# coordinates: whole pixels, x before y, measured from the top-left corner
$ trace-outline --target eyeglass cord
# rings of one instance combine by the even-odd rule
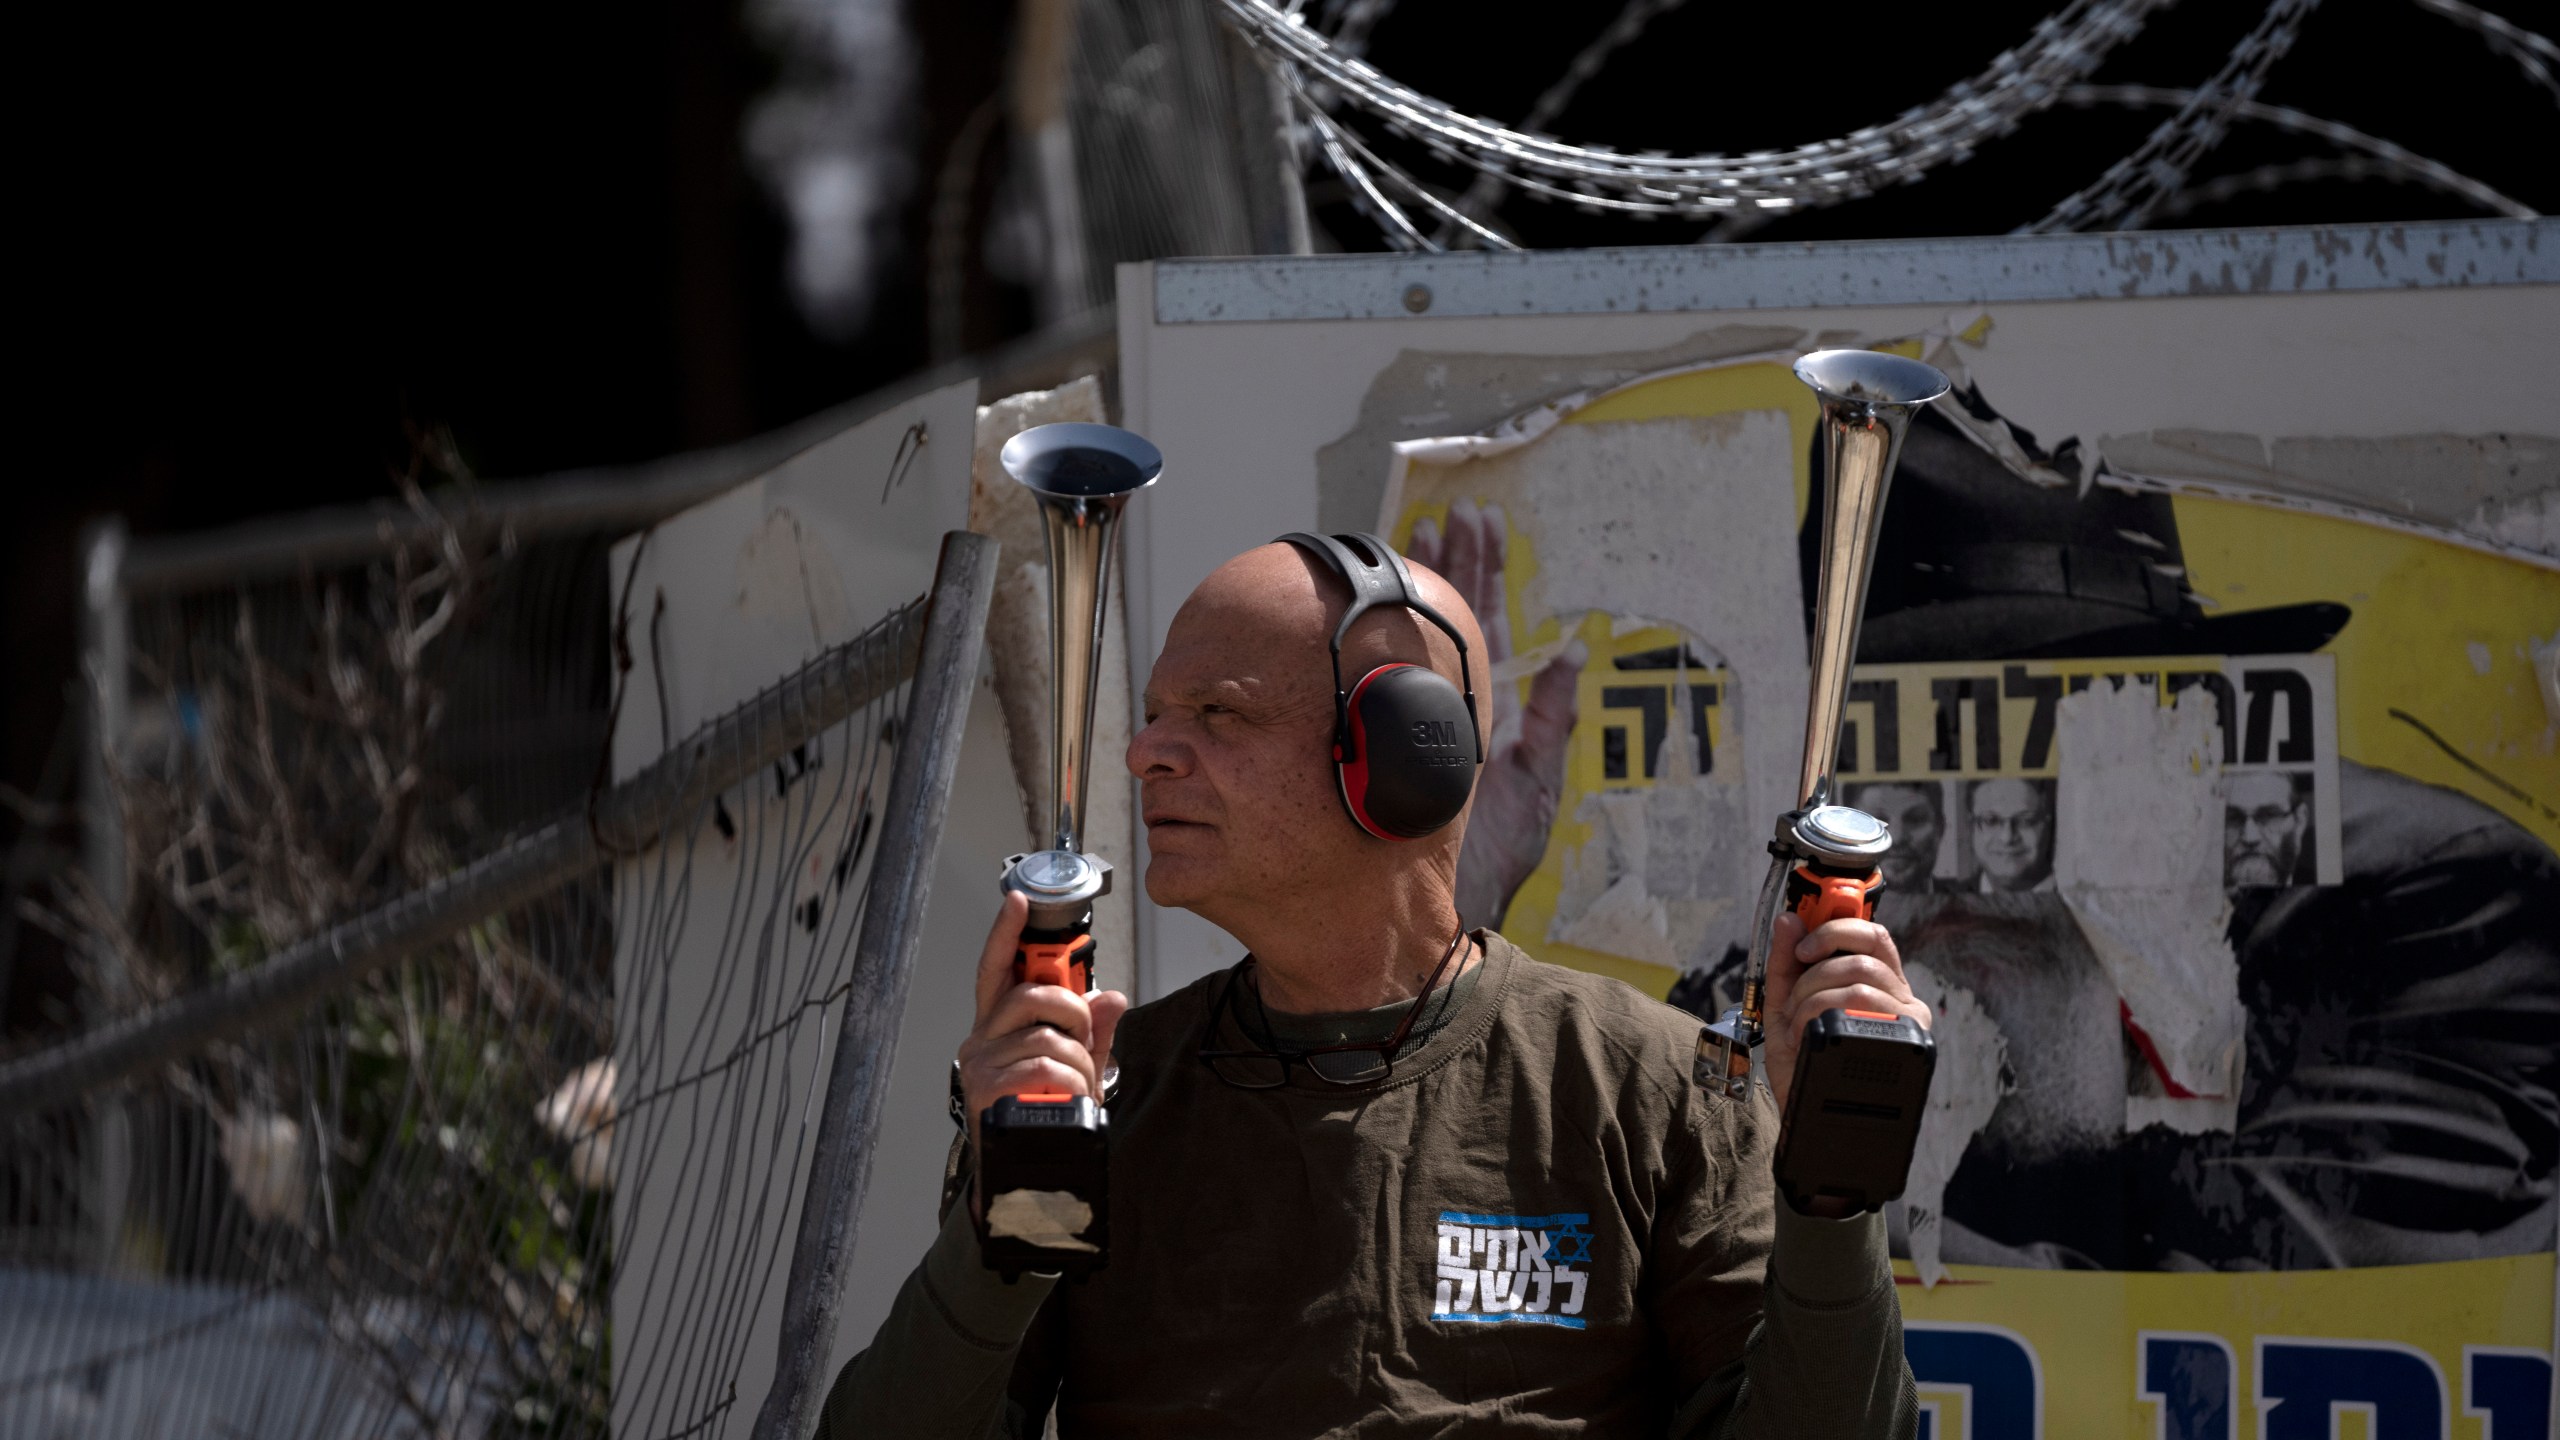
[[[1478,967],[1468,967],[1428,996],[1367,1012],[1363,1018],[1382,1027],[1375,1038],[1346,1034],[1329,1043],[1352,1044],[1371,1038],[1383,1041],[1401,1020],[1407,1006],[1420,1003],[1433,1004],[1433,1011],[1418,1019],[1400,1047],[1400,1054],[1410,1054],[1432,1041],[1450,1023]],[[1257,1045],[1276,1053],[1299,1054],[1298,1044],[1284,1043],[1269,1024],[1270,1012],[1260,996],[1258,982],[1252,978],[1257,963],[1248,955],[1241,978],[1248,983],[1254,1002],[1255,1019],[1248,1019],[1241,1006],[1234,1010],[1237,1023]],[[1453,952],[1466,941],[1466,933],[1462,928],[1449,949]]]

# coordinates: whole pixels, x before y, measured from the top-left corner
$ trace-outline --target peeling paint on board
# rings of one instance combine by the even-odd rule
[[[2095,447],[2111,471],[2127,476],[2282,494],[2293,503],[2324,502],[2372,517],[2393,519],[2463,536],[2484,545],[2560,558],[2560,438],[2531,433],[2273,437],[2166,427],[2144,433],[2100,436]]]
[[[1797,734],[1781,718],[1801,714],[1806,680],[1793,498],[1773,487],[1739,482],[1791,464],[1792,441],[1787,416],[1773,410],[1721,416],[1559,427],[1538,446],[1537,474],[1573,478],[1572,495],[1549,495],[1538,523],[1541,568],[1524,593],[1524,611],[1562,616],[1599,611],[1646,616],[1702,641],[1734,676],[1728,713],[1740,732],[1741,769],[1751,814],[1775,814],[1792,806]],[[1739,873],[1736,893],[1749,892],[1756,877]],[[1484,462],[1490,473],[1504,461]]]
[[[1159,326],[1341,319],[1410,319],[1403,297],[1417,283],[1432,293],[1429,324],[1456,317],[1781,310],[1842,305],[1889,290],[1898,304],[1948,305],[2550,283],[2556,263],[2542,250],[2550,219],[2504,218],[2226,231],[2149,232],[1745,245],[1663,245],[1591,250],[1245,257],[1154,261],[1151,316]]]
[[[1912,963],[1905,968],[1914,996],[1931,1007],[1937,1063],[1904,1195],[1900,1201],[1908,1228],[1908,1252],[1924,1288],[1933,1287],[1948,1275],[1941,1258],[1944,1194],[1969,1146],[2013,1087],[2006,1036],[1972,991],[1946,981],[1927,965]]]
[[[2217,791],[2221,742],[2211,703],[2191,690],[2165,708],[2149,686],[2105,680],[2060,702],[2055,864],[2058,891],[2122,999],[2127,1024],[2149,1064],[2160,1094],[2128,1098],[2128,1129],[2162,1122],[2184,1130],[2231,1128],[2245,1016],[2239,995],[2237,963],[2226,935],[2230,907],[2223,885],[2224,805]]]
[[[2463,532],[2478,536],[2496,546],[2560,557],[2560,487],[2510,499],[2484,501],[2459,527]]]
[[[1378,373],[1363,397],[1359,418],[1349,430],[1316,451],[1319,528],[1330,531],[1366,529],[1374,525],[1386,481],[1385,454],[1396,441],[1486,431],[1541,407],[1568,409],[1576,400],[1641,377],[1700,363],[1853,341],[1845,332],[1810,336],[1793,325],[1722,325],[1660,348],[1577,355],[1407,351]]]
[[[1747,838],[1759,829],[1749,816],[1779,813],[1793,804],[1796,729],[1783,721],[1753,724],[1752,715],[1800,715],[1806,678],[1793,497],[1785,489],[1748,483],[1748,477],[1787,472],[1798,460],[1789,414],[1773,408],[1590,425],[1558,422],[1570,407],[1560,403],[1487,435],[1398,442],[1380,526],[1393,539],[1409,521],[1408,503],[1496,506],[1513,535],[1510,632],[1542,644],[1562,642],[1589,617],[1608,616],[1613,635],[1657,627],[1672,631],[1706,665],[1724,670],[1715,694],[1722,733],[1712,778],[1654,768],[1660,793],[1590,793],[1568,818],[1594,830],[1564,879],[1549,937],[1652,965],[1677,968],[1719,957],[1747,924],[1740,901],[1755,892],[1759,857]]]
[[[1650,772],[1657,778],[1649,788],[1602,792],[1585,798],[1577,817],[1593,827],[1594,839],[1566,857],[1564,880],[1548,939],[1674,969],[1702,963],[1745,923],[1731,878],[1759,858],[1743,808],[1742,787],[1698,773],[1692,736],[1673,726],[1658,746]],[[1675,682],[1670,714],[1692,714],[1691,688],[1684,671]]]

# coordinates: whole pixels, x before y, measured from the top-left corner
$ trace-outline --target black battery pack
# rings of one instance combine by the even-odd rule
[[[1108,1229],[1107,1115],[1090,1097],[1061,1094],[1001,1096],[980,1115],[979,1193],[982,1203],[979,1227],[983,1263],[1010,1282],[1026,1271],[1079,1276],[1104,1267]]]
[[[1788,1202],[1803,1213],[1817,1200],[1845,1201],[1855,1213],[1874,1209],[1904,1193],[1937,1057],[1929,1032],[1910,1018],[1836,1008],[1822,1013],[1804,1031],[1775,1164],[1776,1182]]]

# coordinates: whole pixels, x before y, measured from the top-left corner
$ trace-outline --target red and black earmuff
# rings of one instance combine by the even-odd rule
[[[1449,825],[1465,807],[1482,757],[1468,646],[1460,631],[1419,597],[1404,559],[1376,535],[1364,533],[1327,536],[1294,531],[1278,538],[1317,557],[1349,584],[1353,597],[1330,641],[1337,713],[1333,750],[1342,799],[1352,820],[1368,834],[1391,840],[1417,839]],[[1449,636],[1458,648],[1464,690],[1424,666],[1398,661],[1374,668],[1346,688],[1341,665],[1341,643],[1355,619],[1381,604],[1409,609]]]

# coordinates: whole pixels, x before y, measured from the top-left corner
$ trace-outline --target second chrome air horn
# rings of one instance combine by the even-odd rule
[[[1712,1091],[1742,1097],[1752,1084],[1753,1051],[1764,1038],[1765,987],[1774,920],[1781,898],[1812,929],[1837,918],[1871,919],[1891,832],[1878,818],[1835,801],[1837,751],[1872,560],[1900,447],[1914,412],[1948,392],[1947,377],[1922,362],[1873,351],[1829,350],[1804,355],[1794,372],[1819,397],[1822,440],[1822,532],[1811,641],[1811,674],[1797,807],[1779,818],[1769,849],[1774,859],[1756,905],[1740,1002],[1709,1027],[1699,1042],[1698,1079]],[[1852,1209],[1871,1209],[1902,1191],[1935,1060],[1928,1033],[1907,1019],[1836,1010],[1817,1019],[1804,1036],[1777,1163],[1780,1187],[1801,1210],[1827,1200]]]

